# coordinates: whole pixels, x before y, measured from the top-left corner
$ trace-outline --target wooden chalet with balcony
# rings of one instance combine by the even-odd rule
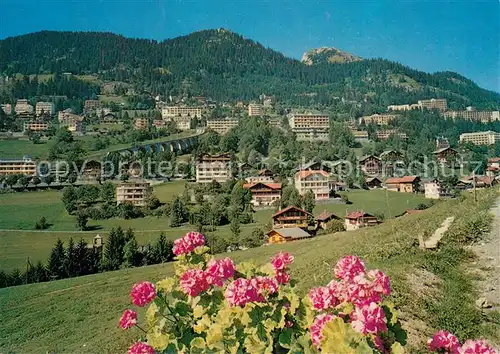
[[[250,190],[252,197],[252,205],[256,207],[261,206],[269,206],[280,199],[281,195],[281,183],[263,182],[258,182],[254,183],[243,184],[243,188]]]
[[[292,227],[307,228],[309,223],[309,219],[313,216],[306,211],[294,206],[290,206],[286,208],[279,211],[272,216],[274,228],[283,228]]]

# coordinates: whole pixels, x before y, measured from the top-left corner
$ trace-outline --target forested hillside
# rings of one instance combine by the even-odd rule
[[[411,69],[401,64],[381,59],[374,59],[345,63],[322,63],[314,65],[306,65],[227,30],[207,30],[160,42],[143,39],[131,39],[110,33],[86,32],[60,32],[46,31],[0,40],[0,71],[3,75],[46,73],[98,74],[101,79],[129,82],[138,89],[153,93],[176,95],[180,94],[203,95],[219,100],[254,99],[261,93],[274,95],[283,102],[301,104],[335,104],[341,101],[355,101],[363,104],[363,109],[370,111],[382,110],[389,104],[414,102],[419,99],[437,97],[447,98],[452,109],[473,105],[481,109],[496,109],[500,104],[500,94],[479,88],[475,83],[456,73],[446,72],[430,74]]]

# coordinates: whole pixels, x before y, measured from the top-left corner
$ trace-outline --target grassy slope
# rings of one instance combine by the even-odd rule
[[[455,263],[463,261],[456,257],[457,247],[450,251],[450,245],[442,250],[422,252],[418,249],[416,239],[419,234],[429,234],[438,227],[445,217],[452,215],[466,219],[489,207],[496,196],[495,192],[481,195],[479,202],[474,208],[470,196],[465,202],[453,201],[443,203],[420,214],[407,216],[389,221],[375,228],[318,237],[314,239],[232,253],[232,257],[238,261],[250,259],[258,263],[266,262],[272,254],[283,249],[294,254],[296,261],[292,268],[294,278],[299,280],[299,289],[302,294],[313,285],[327,283],[331,277],[331,265],[346,254],[357,254],[364,258],[369,267],[377,267],[387,272],[391,277],[393,288],[392,299],[405,314],[406,321],[415,319],[422,320],[431,325],[418,330],[410,353],[424,353],[416,348],[422,345],[422,339],[431,334],[435,326],[444,327],[472,337],[484,336],[495,339],[495,333],[500,333],[500,328],[492,325],[485,326],[482,318],[473,307],[474,293],[463,266]],[[36,284],[5,289],[0,289],[0,309],[3,319],[0,323],[0,351],[27,352],[43,352],[47,351],[88,353],[96,351],[114,353],[124,350],[131,342],[134,334],[138,336],[137,332],[127,333],[117,328],[117,321],[122,310],[129,306],[128,291],[133,283],[144,278],[155,281],[173,273],[171,263],[58,281],[42,284]],[[458,277],[443,279],[441,287],[432,298],[427,297],[412,284],[407,279],[417,269],[425,269],[441,276],[444,268],[448,275],[453,274]],[[462,292],[460,296],[450,293],[449,289],[458,286]],[[449,313],[453,313],[453,321],[441,322]],[[449,237],[445,236],[444,241],[450,242]]]
[[[134,229],[139,243],[144,244],[157,238],[161,229],[169,239],[176,239],[182,232],[190,231],[193,227],[189,225],[185,225],[179,228],[170,228],[168,218],[149,217],[130,220],[116,219],[89,221],[88,225],[97,228],[93,231],[83,232],[77,231],[74,216],[68,215],[60,201],[62,192],[54,191],[42,191],[0,195],[0,215],[5,216],[0,219],[0,229],[21,229],[17,231],[0,231],[0,247],[3,251],[0,260],[0,269],[9,271],[17,267],[24,267],[29,256],[32,262],[46,260],[52,247],[59,237],[65,243],[72,237],[76,240],[82,238],[89,242],[98,233],[105,238],[110,229],[119,226]],[[406,209],[414,207],[425,199],[420,195],[386,192],[381,190],[367,191],[356,191],[348,192],[350,200],[354,203],[349,205],[339,204],[324,204],[316,206],[315,214],[319,214],[324,210],[328,210],[340,216],[344,216],[347,210],[363,210],[373,213],[384,213],[387,218],[400,214]],[[154,192],[163,203],[173,199],[174,195],[182,193],[185,182],[181,181],[176,181],[154,186]],[[257,211],[254,216],[255,223],[241,226],[242,235],[250,234],[254,228],[268,223],[274,210]],[[41,216],[45,216],[48,222],[53,225],[48,231],[40,232],[33,231],[34,224]],[[216,234],[223,237],[231,235],[229,224],[218,228]]]

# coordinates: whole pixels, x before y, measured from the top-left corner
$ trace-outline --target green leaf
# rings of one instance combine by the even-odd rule
[[[405,352],[405,350],[401,344],[396,342],[391,347],[391,353],[394,354],[404,354]]]
[[[282,330],[280,334],[279,333],[279,338],[278,340],[281,347],[289,349],[291,344],[292,338],[292,330],[291,328],[287,328],[283,330]]]
[[[203,338],[199,337],[192,339],[190,343],[190,353],[193,354],[201,354],[205,352],[206,348],[206,344]]]
[[[187,316],[191,311],[191,307],[186,303],[181,301],[178,301],[175,305],[174,311],[179,315],[183,317]]]

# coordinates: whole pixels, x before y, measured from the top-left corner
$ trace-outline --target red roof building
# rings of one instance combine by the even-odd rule
[[[252,194],[252,200],[251,202],[253,206],[269,206],[280,199],[281,195],[281,183],[257,182],[253,183],[243,184],[244,188],[249,190]]]
[[[303,228],[307,227],[309,223],[309,218],[313,215],[306,211],[295,206],[290,206],[284,209],[283,209],[272,215],[273,222],[274,228],[287,227],[299,227]]]
[[[403,177],[392,177],[387,179],[385,183],[388,190],[396,191],[398,192],[413,193],[418,191],[418,187],[421,179],[417,176],[405,176]]]
[[[367,227],[374,226],[378,224],[377,218],[372,215],[362,211],[355,211],[346,215],[345,220],[345,227],[347,231],[356,230],[363,227]]]

